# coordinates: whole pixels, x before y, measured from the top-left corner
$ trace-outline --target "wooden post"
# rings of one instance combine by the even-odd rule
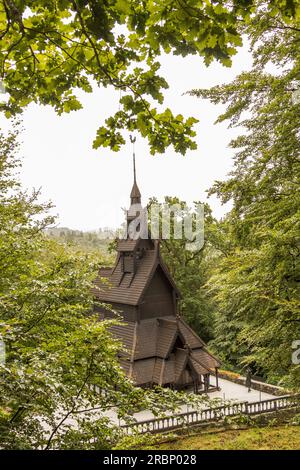
[[[216,387],[219,391],[220,390],[219,386],[218,375],[218,369],[216,366],[215,371],[216,383]]]
[[[209,376],[210,375],[206,374],[204,376],[204,391],[207,392],[209,388]]]

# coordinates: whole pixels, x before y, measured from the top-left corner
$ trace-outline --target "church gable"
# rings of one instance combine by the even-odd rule
[[[113,304],[116,303],[128,305],[138,305],[142,295],[147,285],[152,272],[155,268],[156,260],[155,250],[145,250],[142,255],[136,259],[135,272],[124,272],[123,259],[119,254],[116,264],[111,273],[107,278],[107,282],[103,282],[100,272],[98,277],[95,282],[95,289],[92,291],[99,300]]]
[[[165,275],[160,265],[157,265],[155,270],[148,282],[148,284],[144,291],[140,308],[140,313],[143,318],[160,317],[172,315],[176,315],[174,296],[174,290],[168,279]]]
[[[99,275],[96,280],[93,292],[100,301],[107,302],[114,304],[137,305],[142,304],[143,307],[149,306],[150,302],[154,301],[152,310],[145,308],[145,318],[152,318],[155,308],[159,308],[155,316],[172,315],[176,314],[175,309],[174,297],[179,298],[180,294],[166,267],[162,262],[159,255],[159,248],[158,243],[154,244],[152,240],[140,240],[139,242],[128,239],[119,241],[120,247],[123,251],[119,251],[115,266],[111,270],[99,271]],[[162,312],[165,306],[165,313]],[[125,249],[127,245],[128,250]]]

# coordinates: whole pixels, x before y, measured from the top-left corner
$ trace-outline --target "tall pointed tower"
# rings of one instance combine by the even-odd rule
[[[141,194],[137,184],[136,176],[136,172],[135,153],[133,153],[133,174],[134,176],[132,189],[130,195],[130,206],[126,216],[126,235],[127,239],[135,240],[139,239],[144,239],[148,237],[147,222],[147,216],[146,212],[143,208],[141,202]]]
[[[141,204],[141,194],[136,181],[136,170],[135,153],[133,153],[133,164],[134,180],[132,189],[130,194],[131,204],[131,205],[140,204]]]
[[[171,275],[161,257],[159,241],[145,237],[145,226],[146,214],[141,204],[141,195],[136,178],[135,155],[133,161],[134,178],[130,198],[131,204],[127,214],[127,238],[118,240],[116,261],[114,267],[100,269],[93,291],[94,296],[98,301],[109,304],[120,314],[124,321],[122,325],[112,327],[112,333],[124,344],[124,350],[119,353],[120,362],[127,375],[139,386],[152,386],[156,384],[180,389],[192,385],[195,392],[208,392],[218,388],[218,372],[219,362],[207,349],[206,345],[178,314],[178,302],[180,294]],[[99,313],[100,319],[111,318],[114,314],[104,308],[95,305],[94,310]],[[210,385],[210,377],[212,373],[217,377],[214,385]]]

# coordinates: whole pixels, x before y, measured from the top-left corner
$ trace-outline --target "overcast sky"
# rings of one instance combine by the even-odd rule
[[[132,172],[132,148],[130,142],[117,153],[104,149],[92,150],[92,144],[97,129],[112,112],[118,109],[118,101],[119,93],[111,89],[95,89],[94,93],[81,95],[84,109],[58,117],[50,107],[30,105],[24,114],[24,130],[21,152],[23,159],[23,167],[21,171],[21,181],[26,188],[42,188],[43,199],[52,201],[56,207],[55,211],[58,215],[58,225],[77,229],[88,230],[103,227],[118,227],[123,219],[122,207],[128,206],[133,177]],[[224,179],[231,169],[233,151],[228,148],[229,141],[237,134],[237,130],[228,130],[226,124],[214,125],[214,121],[222,110],[222,106],[212,105],[207,101],[181,94],[193,88],[208,87],[230,81],[239,73],[251,67],[251,57],[245,45],[233,59],[233,66],[229,69],[215,63],[207,68],[200,57],[181,58],[169,56],[163,57],[160,73],[167,79],[170,87],[165,93],[164,107],[170,107],[174,113],[182,113],[185,117],[194,116],[201,121],[196,125],[198,149],[187,153],[185,156],[178,155],[170,149],[164,154],[151,157],[146,141],[139,136],[135,145],[137,168],[137,177],[144,205],[152,195],[162,201],[164,196],[178,196],[189,204],[196,200],[206,200],[206,190],[218,179]],[[222,206],[216,198],[212,197],[209,201],[215,216],[220,218],[229,207]],[[6,126],[2,116],[2,126]]]

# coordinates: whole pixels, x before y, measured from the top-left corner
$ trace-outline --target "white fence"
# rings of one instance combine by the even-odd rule
[[[120,426],[127,434],[139,433],[137,434],[164,432],[181,428],[186,426],[199,424],[212,421],[220,421],[226,417],[242,415],[255,415],[300,406],[300,395],[288,395],[256,402],[243,402],[230,404],[218,407],[182,413],[171,416],[160,417]]]

